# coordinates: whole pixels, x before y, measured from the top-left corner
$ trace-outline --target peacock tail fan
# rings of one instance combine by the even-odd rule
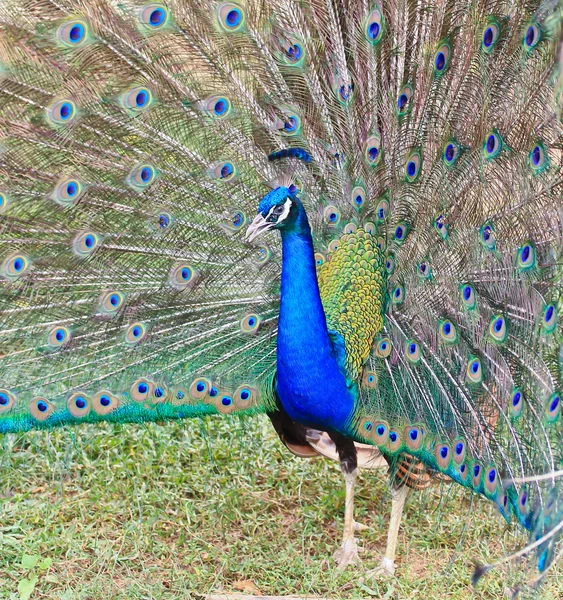
[[[408,451],[432,469],[496,502],[502,514],[528,528],[542,574],[552,565],[563,521],[562,470],[563,311],[561,82],[556,57],[560,53],[562,7],[554,0],[518,2],[503,1],[297,2],[172,1],[161,3],[92,1],[32,2],[8,0],[0,6],[0,314],[0,433],[94,421],[136,422],[237,412],[252,414],[273,407],[282,248],[276,234],[251,244],[243,239],[261,197],[283,185],[303,203],[312,227],[321,295],[328,325],[357,398],[354,416],[341,430],[357,440],[377,445],[390,459]]]

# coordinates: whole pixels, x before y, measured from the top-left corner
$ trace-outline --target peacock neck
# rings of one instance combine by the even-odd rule
[[[353,408],[353,402],[343,374],[337,362],[329,334],[320,295],[316,272],[313,243],[310,226],[303,206],[299,203],[299,212],[296,220],[292,226],[281,230],[282,242],[282,259],[281,292],[277,348],[277,392],[285,410],[294,420],[313,427],[342,431]]]
[[[310,226],[303,206],[299,202],[299,212],[294,225],[290,228],[281,230],[282,248],[281,299],[279,321],[279,332],[282,348],[291,347],[297,351],[295,340],[311,344],[308,349],[300,349],[299,354],[305,351],[310,353],[312,349],[330,351],[331,347],[327,328],[325,315],[321,301],[314,258],[314,249]]]

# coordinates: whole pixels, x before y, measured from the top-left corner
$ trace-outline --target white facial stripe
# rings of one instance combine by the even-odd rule
[[[291,199],[288,198],[285,203],[284,206],[284,211],[280,216],[278,219],[278,223],[284,220],[288,215],[290,211],[292,203]]]

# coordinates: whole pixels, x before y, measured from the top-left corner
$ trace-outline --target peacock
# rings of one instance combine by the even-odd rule
[[[383,568],[392,572],[397,529],[409,481],[439,476],[489,499],[506,519],[529,531],[529,545],[505,560],[533,555],[539,581],[557,561],[563,520],[563,429],[560,403],[563,386],[562,148],[560,47],[563,7],[557,0],[277,0],[170,0],[146,3],[129,0],[6,0],[0,7],[0,434],[96,422],[135,423],[238,413],[247,417],[267,412],[283,442],[301,457],[326,452],[338,457],[345,482],[346,500],[343,541],[335,556],[341,568],[358,561],[353,504],[358,461],[389,464],[395,504]],[[474,581],[492,567],[477,564]]]

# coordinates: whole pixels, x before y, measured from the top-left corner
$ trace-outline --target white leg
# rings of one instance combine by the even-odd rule
[[[402,486],[397,489],[392,489],[392,500],[391,517],[388,532],[387,549],[379,567],[365,574],[365,578],[376,577],[394,576],[395,568],[395,557],[397,541],[401,519],[405,501],[408,494],[408,490],[407,486]]]
[[[344,569],[351,564],[357,564],[361,562],[358,553],[358,547],[354,537],[355,524],[353,515],[354,507],[354,489],[357,476],[357,468],[350,473],[344,473],[345,486],[346,492],[346,499],[343,540],[342,545],[335,553],[333,557],[337,563],[340,570]]]

